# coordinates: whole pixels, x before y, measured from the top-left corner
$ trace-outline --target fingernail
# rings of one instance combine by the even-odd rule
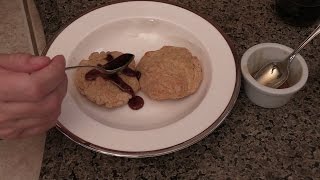
[[[66,62],[65,57],[62,55],[58,55],[54,57],[53,60],[56,59],[62,60],[64,63],[65,65]]]

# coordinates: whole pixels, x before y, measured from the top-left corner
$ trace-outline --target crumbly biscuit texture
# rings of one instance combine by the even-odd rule
[[[193,56],[189,50],[185,48],[170,46],[163,46],[160,50],[147,52],[143,57],[136,68],[141,72],[141,77],[139,81],[140,82],[141,90],[151,98],[156,100],[179,99],[190,95],[196,92],[200,85],[203,79],[202,70],[198,57]]]
[[[78,68],[75,74],[75,84],[80,93],[90,100],[98,105],[104,106],[108,108],[112,108],[121,106],[127,104],[132,95],[122,91],[111,81],[107,81],[100,77],[93,81],[89,81],[85,80],[85,76],[87,72],[88,72],[93,68]],[[104,52],[95,52],[90,55],[88,60],[82,60],[79,65],[90,65],[105,64],[108,53]],[[130,86],[131,86],[134,91],[135,92],[139,91],[140,87],[139,82],[136,77],[129,77],[120,73],[119,72],[119,77]],[[121,55],[121,52],[114,51],[109,53],[115,58]],[[135,62],[134,61],[128,66],[132,69],[135,70]]]

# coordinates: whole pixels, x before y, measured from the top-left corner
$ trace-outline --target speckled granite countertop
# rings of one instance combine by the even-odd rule
[[[320,39],[318,38],[303,50],[301,54],[305,57],[309,67],[310,75],[306,87],[302,90],[284,107],[277,109],[263,109],[252,104],[245,95],[242,90],[238,100],[231,114],[217,130],[199,143],[179,152],[160,157],[143,159],[131,159],[112,157],[95,153],[79,146],[72,142],[55,130],[49,132],[46,145],[42,170],[40,179],[175,179],[320,179]],[[267,42],[276,42],[292,47],[297,45],[313,29],[293,27],[283,23],[274,13],[274,0],[261,1],[243,0],[232,1],[228,0],[167,0],[189,8],[204,15],[218,24],[233,40],[238,54],[242,55],[248,48],[258,43]],[[36,0],[44,24],[47,40],[63,25],[69,22],[73,18],[85,11],[99,5],[112,2],[112,0]]]

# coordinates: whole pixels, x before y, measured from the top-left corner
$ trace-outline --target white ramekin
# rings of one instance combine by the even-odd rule
[[[289,83],[289,87],[284,89],[276,89],[267,87],[260,84],[251,76],[265,64],[272,61],[279,61],[284,59],[294,50],[284,45],[273,43],[263,43],[254,46],[247,50],[242,57],[241,62],[241,69],[244,80],[244,85],[245,91],[249,99],[254,103],[259,106],[266,108],[275,108],[280,107],[286,104],[294,94],[302,88],[305,84],[308,78],[308,68],[306,63],[304,59],[301,55],[297,55],[290,67],[290,73],[288,81]]]

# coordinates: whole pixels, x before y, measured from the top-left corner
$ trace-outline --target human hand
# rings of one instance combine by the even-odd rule
[[[67,90],[67,77],[65,71],[65,60],[63,56],[56,56],[51,60],[47,57],[34,56],[27,54],[0,54],[0,139],[11,139],[22,138],[35,135],[40,134],[55,126],[57,119],[61,112],[61,104]]]

